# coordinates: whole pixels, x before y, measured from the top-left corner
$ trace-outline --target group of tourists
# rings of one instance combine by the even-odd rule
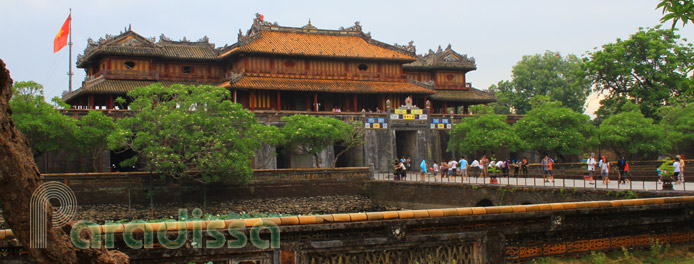
[[[411,170],[411,160],[409,157],[405,158],[404,156],[399,160],[395,160],[394,163],[394,179],[397,180],[405,180],[405,179],[407,175],[407,171]]]
[[[610,180],[609,177],[610,163],[605,156],[602,156],[599,161],[596,161],[594,152],[590,154],[592,155],[586,161],[588,169],[588,176],[586,176],[585,180],[589,181],[589,184],[593,185],[595,180],[602,180],[603,184],[608,184]],[[629,172],[628,163],[624,157],[622,156],[621,160],[617,163],[618,167],[618,174],[619,184],[623,183],[626,184],[629,180],[627,176],[628,172]],[[596,169],[600,169],[600,174],[598,175],[595,174]]]
[[[602,180],[602,184],[608,184],[610,181],[609,174],[611,166],[609,161],[605,156],[601,156],[600,160],[596,161],[594,152],[591,155],[586,162],[588,170],[588,174],[584,179],[590,182],[589,184],[593,185],[595,180]],[[629,164],[625,157],[622,155],[620,160],[616,162],[617,170],[618,184],[627,184],[630,182],[629,175]],[[679,184],[684,182],[683,172],[684,160],[681,155],[677,155],[673,164],[675,177],[676,181],[675,184]],[[599,176],[595,173],[597,169],[601,170]],[[662,182],[659,170],[659,177],[658,182]]]
[[[489,177],[494,180],[498,176],[508,177],[512,171],[514,176],[528,176],[528,169],[530,165],[527,158],[518,161],[512,160],[504,160],[492,161],[485,155],[480,158],[469,163],[466,155],[457,160],[453,160],[434,162],[430,165],[423,159],[419,166],[421,170],[420,175],[420,180],[424,182],[426,175],[431,173],[434,177],[449,178],[460,176],[463,180],[471,176]],[[630,183],[629,174],[629,163],[623,155],[616,163],[612,163],[603,155],[597,160],[593,152],[586,161],[588,175],[583,178],[592,185],[600,179],[604,185],[610,183],[610,174],[611,164],[617,165],[617,176],[618,184],[626,184]],[[405,180],[407,172],[412,170],[412,160],[403,156],[401,159],[394,161],[394,178],[397,180]],[[554,182],[553,167],[554,161],[549,155],[545,155],[540,164],[542,168],[544,182]],[[684,178],[683,173],[685,162],[682,155],[677,155],[673,164],[676,184],[684,183]],[[490,175],[489,170],[492,166],[498,168],[500,173]]]
[[[506,160],[492,161],[485,155],[478,160],[474,160],[470,163],[465,155],[457,160],[446,160],[438,162],[434,161],[429,167],[424,159],[420,165],[421,171],[420,176],[420,180],[424,181],[425,175],[430,173],[435,177],[447,178],[458,177],[459,176],[465,179],[472,175],[479,175],[483,177],[497,178],[497,174],[489,175],[489,168],[494,167],[499,168],[500,172],[500,175],[507,176],[512,172],[517,176],[522,172],[527,177],[529,164],[527,158],[518,161],[512,160]]]

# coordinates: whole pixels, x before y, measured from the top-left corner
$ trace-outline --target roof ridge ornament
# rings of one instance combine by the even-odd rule
[[[308,24],[303,26],[302,29],[317,29],[317,27],[313,26],[309,17]]]
[[[362,32],[362,26],[360,25],[360,21],[355,21],[355,24],[352,26],[345,29],[343,30],[347,31],[358,32]]]
[[[416,53],[416,47],[413,45],[414,41],[410,40],[412,41],[409,41],[407,46],[403,45],[399,45],[399,44],[395,43],[392,45],[398,48],[402,49],[409,52]]]

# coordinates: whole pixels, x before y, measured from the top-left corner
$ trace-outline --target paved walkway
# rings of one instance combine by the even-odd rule
[[[550,187],[561,188],[571,188],[575,187],[580,188],[608,189],[621,190],[662,190],[662,183],[657,183],[655,181],[631,181],[624,184],[619,184],[615,176],[611,177],[609,184],[603,184],[601,180],[590,182],[579,179],[569,179],[555,178],[554,182],[544,182],[541,176],[535,177],[519,177],[511,176],[509,177],[501,177],[497,179],[499,185],[526,186]],[[426,182],[458,183],[475,184],[489,184],[490,178],[472,177],[468,177],[464,179],[458,176],[454,177],[447,177],[441,178],[440,176],[434,177],[429,173],[425,178]],[[674,191],[681,191],[694,192],[694,183],[688,182],[683,184],[673,184]],[[393,181],[393,173],[375,173],[375,180]],[[421,181],[419,173],[407,174],[405,181],[410,182]]]

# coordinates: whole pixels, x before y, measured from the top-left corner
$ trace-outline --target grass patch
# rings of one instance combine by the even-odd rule
[[[545,257],[536,259],[528,263],[545,264],[581,264],[585,263],[600,264],[656,264],[694,264],[694,245],[677,245],[673,246],[660,244],[656,242],[651,243],[650,247],[639,249],[632,249],[624,248],[606,253],[600,252],[592,252],[579,258],[573,258]]]

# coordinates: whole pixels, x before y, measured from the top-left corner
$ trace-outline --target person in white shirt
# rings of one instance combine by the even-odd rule
[[[593,153],[592,152],[590,158],[588,158],[587,163],[588,175],[586,179],[584,179],[590,181],[590,184],[594,184],[593,180],[595,169],[596,161]]]
[[[676,181],[675,184],[680,184],[682,181],[681,174],[680,176],[681,169],[681,165],[680,160],[677,156],[673,164],[673,170]]]
[[[456,171],[457,165],[458,164],[457,161],[453,160],[452,160],[447,164],[449,165],[448,172],[448,176],[451,177],[452,177],[454,172]]]

